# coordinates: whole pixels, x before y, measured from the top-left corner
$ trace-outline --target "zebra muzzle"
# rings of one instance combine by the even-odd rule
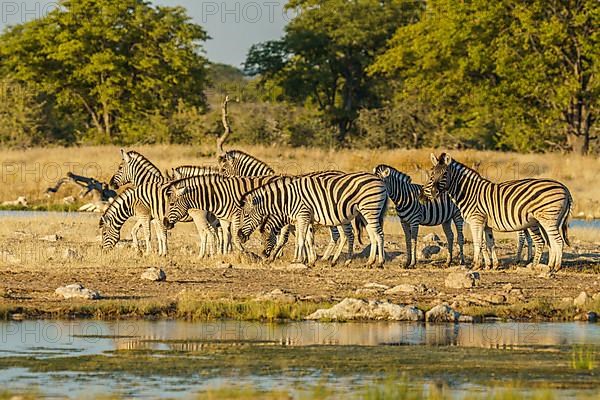
[[[175,224],[169,221],[169,220],[166,216],[163,220],[163,226],[167,229],[173,229]]]

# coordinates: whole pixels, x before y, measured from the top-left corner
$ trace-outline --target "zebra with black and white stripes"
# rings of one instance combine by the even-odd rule
[[[448,252],[446,265],[450,265],[453,259],[454,234],[451,227],[452,221],[456,227],[460,261],[461,266],[465,263],[463,250],[464,244],[463,227],[464,221],[460,212],[446,193],[433,200],[423,203],[418,200],[423,186],[412,183],[411,177],[390,166],[382,164],[374,168],[373,173],[381,178],[385,184],[389,197],[394,203],[397,214],[401,222],[405,237],[407,253],[406,268],[416,265],[417,241],[419,225],[430,226],[442,225],[448,243]]]
[[[274,170],[269,165],[258,159],[242,151],[236,150],[230,150],[220,155],[218,158],[219,167],[222,174],[228,176],[235,176],[256,177],[261,176],[274,175]]]
[[[173,168],[167,172],[166,177],[170,180],[176,180],[185,178],[189,177],[221,173],[221,169],[216,166],[209,166],[187,165],[184,165]]]
[[[281,215],[296,223],[296,242],[295,261],[302,262],[306,246],[306,238],[309,226],[314,223],[329,226],[344,226],[342,240],[345,240],[347,235],[352,235],[350,221],[360,213],[364,217],[371,244],[371,250],[368,265],[374,264],[376,260],[378,265],[382,266],[384,262],[383,235],[383,219],[387,203],[387,192],[384,184],[377,176],[367,173],[351,173],[328,176],[305,176],[289,181],[277,180],[252,191],[244,196],[243,203],[241,235],[247,237],[270,215]],[[308,252],[308,263],[312,265],[316,260],[315,255]],[[351,261],[353,249],[349,246],[348,257]],[[346,229],[350,226],[349,233]]]
[[[564,244],[569,245],[567,233],[567,222],[572,204],[572,198],[570,192],[562,183],[548,179],[525,179],[496,183],[489,181],[470,168],[452,159],[449,155],[442,153],[438,159],[432,153],[431,158],[433,166],[427,184],[423,186],[422,195],[424,199],[434,199],[444,192],[448,193],[460,210],[463,216],[471,227],[474,245],[474,268],[480,268],[480,252],[483,233],[486,226],[496,231],[509,232],[521,230],[528,228],[535,244],[534,266],[540,262],[543,249],[546,240],[549,246],[549,264],[551,274],[560,269]]]
[[[129,218],[136,216],[137,220],[131,232],[134,249],[139,250],[137,234],[141,227],[143,230],[146,242],[146,254],[150,253],[151,249],[150,244],[150,238],[151,234],[150,227],[151,213],[149,207],[140,200],[135,188],[128,188],[113,199],[99,220],[99,227],[102,233],[102,249],[112,249],[120,239],[120,229]]]
[[[213,213],[219,220],[223,231],[223,242],[220,250],[224,254],[229,251],[232,242],[236,250],[243,251],[237,234],[241,212],[240,206],[242,197],[247,192],[274,180],[287,179],[279,176],[245,177],[228,177],[220,175],[204,175],[177,180],[168,185],[169,199],[168,211],[163,220],[163,224],[170,229],[190,212],[197,210]]]

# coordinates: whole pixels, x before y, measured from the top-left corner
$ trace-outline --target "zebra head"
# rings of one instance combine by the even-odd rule
[[[185,217],[188,213],[187,201],[190,194],[190,188],[185,186],[179,188],[172,186],[168,189],[168,197],[169,199],[168,210],[163,220],[163,225],[168,229],[172,229],[176,223]]]
[[[432,164],[433,166],[428,175],[427,183],[423,185],[419,199],[423,203],[438,198],[439,195],[447,190],[448,182],[447,174],[449,165],[452,163],[452,159],[447,153],[442,153],[439,158],[436,158],[432,152],[431,157]]]
[[[118,188],[132,181],[131,169],[129,168],[129,164],[132,160],[130,155],[123,149],[121,149],[121,156],[122,160],[119,165],[118,169],[115,173],[111,178],[109,182],[109,186],[114,188]]]
[[[266,216],[268,215],[265,211],[265,197],[258,191],[253,191],[244,196],[242,200],[241,225],[240,229],[238,231],[238,236],[242,242],[246,242],[252,233],[257,227],[262,226],[264,227]]]
[[[123,149],[121,149],[121,156],[122,160],[117,171],[111,179],[109,184],[113,187],[118,188],[126,184],[131,183],[136,185],[145,182],[163,182],[164,178],[160,170],[145,157],[139,153],[134,151],[127,152]]]
[[[101,245],[102,249],[113,249],[120,238],[120,233],[118,229],[112,224],[110,220],[106,220],[104,215],[99,219],[99,227],[102,233],[102,243]]]

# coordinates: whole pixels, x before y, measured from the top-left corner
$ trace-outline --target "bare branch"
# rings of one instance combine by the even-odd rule
[[[232,131],[228,121],[228,108],[229,96],[226,96],[224,101],[222,105],[222,123],[224,128],[224,132],[222,136],[217,139],[217,153],[222,156],[225,152],[223,148],[223,145],[231,133]]]

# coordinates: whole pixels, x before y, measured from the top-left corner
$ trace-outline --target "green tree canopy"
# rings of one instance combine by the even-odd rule
[[[335,138],[336,144],[343,144],[361,108],[377,106],[378,100],[376,88],[379,82],[366,74],[366,69],[385,47],[385,43],[393,34],[398,26],[415,18],[415,1],[392,0],[290,0],[286,7],[295,10],[298,15],[286,26],[284,37],[280,40],[263,43],[253,46],[249,52],[245,65],[246,72],[261,75],[263,79],[271,80],[283,88],[283,94],[289,99],[316,105],[330,123],[337,128]]]
[[[168,115],[176,111],[182,102],[190,106],[204,108],[205,102],[203,91],[206,81],[205,64],[201,45],[207,38],[205,31],[191,21],[182,7],[154,7],[142,0],[67,0],[60,3],[61,7],[54,10],[44,17],[9,28],[0,38],[0,74],[39,90],[40,97],[59,114],[68,115],[79,112],[82,120],[72,128],[96,142],[120,142],[142,139],[123,137],[123,129],[138,121],[157,114]]]
[[[459,142],[477,146],[524,150],[540,150],[552,142],[586,154],[595,136],[593,124],[597,117],[600,86],[598,73],[600,4],[597,0],[526,0],[518,2],[503,0],[490,2],[485,0],[433,0],[428,2],[418,22],[398,29],[386,53],[379,57],[371,71],[401,81],[399,96],[403,100],[414,99],[433,108],[432,115],[440,129],[448,133],[445,143]]]

